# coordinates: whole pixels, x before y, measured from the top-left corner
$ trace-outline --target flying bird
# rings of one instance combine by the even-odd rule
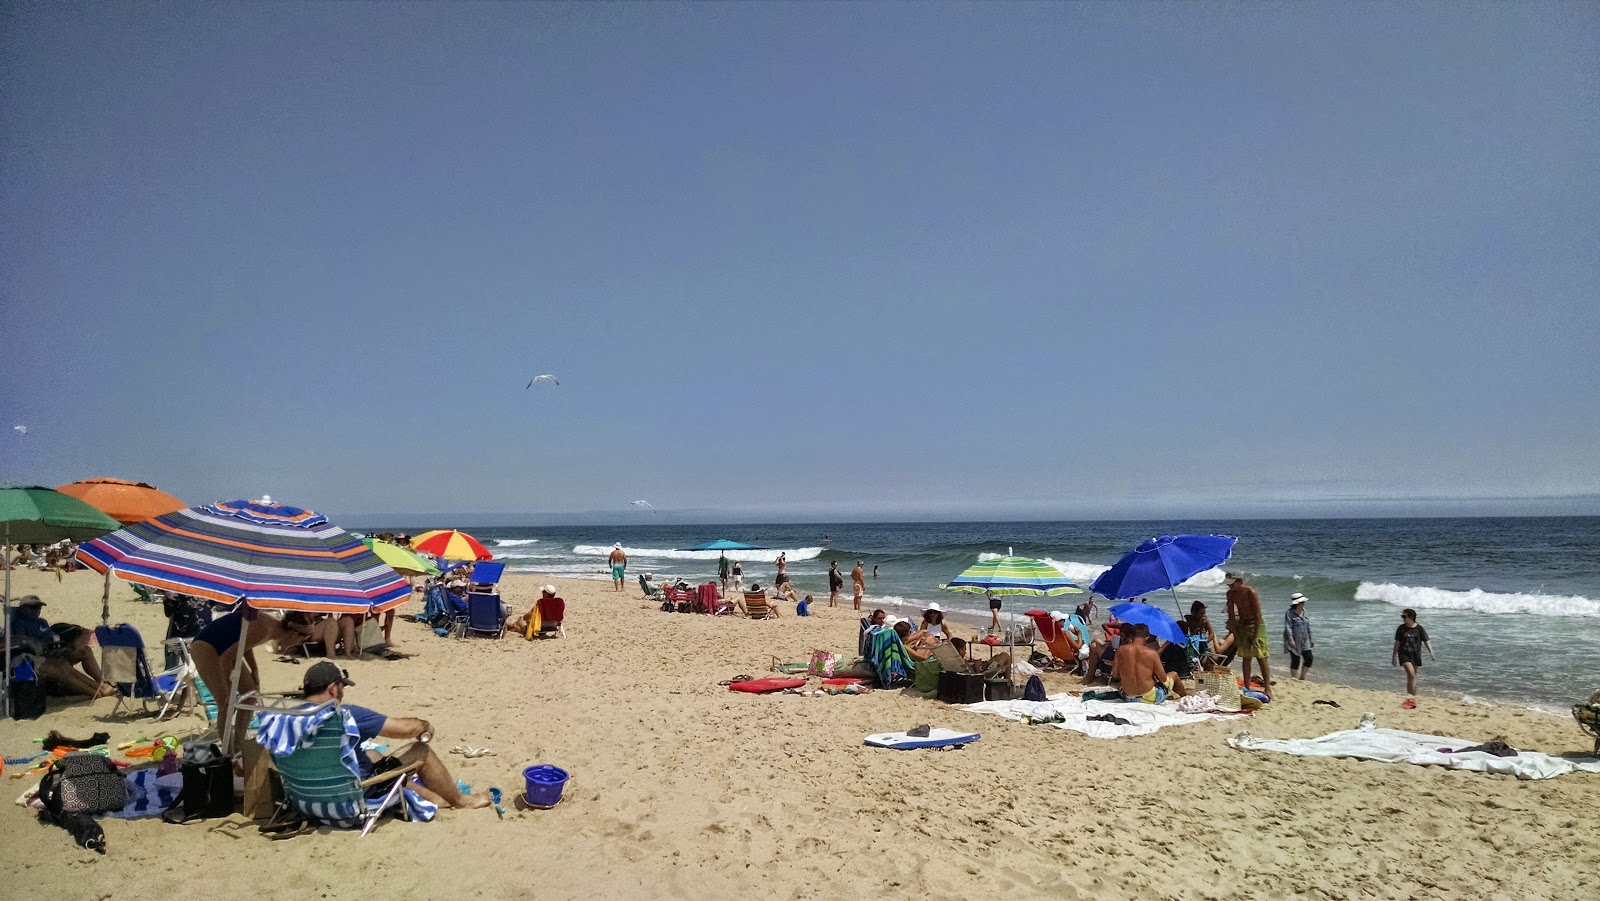
[[[640,499],[631,502],[631,505],[646,508],[655,513],[655,508],[646,500]]]
[[[526,387],[531,388],[536,382],[545,381],[549,381],[559,386],[559,381],[554,375],[548,374],[541,374],[532,378]]]
[[[29,430],[27,425],[18,425],[14,426],[14,430],[20,434],[25,436]]]

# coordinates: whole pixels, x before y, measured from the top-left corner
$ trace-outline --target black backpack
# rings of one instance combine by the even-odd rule
[[[1025,686],[1022,699],[1026,701],[1033,701],[1040,702],[1048,700],[1044,686],[1039,676],[1035,675],[1030,677]]]
[[[45,808],[53,814],[100,814],[121,811],[128,803],[124,778],[109,758],[98,753],[68,753],[56,761],[40,783],[39,797]]]
[[[35,666],[31,658],[25,657],[14,661],[13,671],[7,687],[10,695],[11,713],[12,718],[18,720],[28,720],[40,718],[46,712],[46,697],[43,683],[38,679]]]

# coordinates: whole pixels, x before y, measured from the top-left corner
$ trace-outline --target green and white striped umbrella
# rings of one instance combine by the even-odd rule
[[[1032,558],[1006,556],[977,562],[948,583],[939,586],[943,590],[982,594],[1005,595],[1055,596],[1082,592],[1079,588],[1053,566]]]

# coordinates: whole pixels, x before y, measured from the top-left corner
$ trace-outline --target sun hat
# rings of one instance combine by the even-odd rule
[[[1065,620],[1069,617],[1061,611],[1051,611],[1049,615],[1054,620]]]
[[[349,686],[355,685],[346,672],[330,661],[322,661],[311,666],[306,672],[303,679],[303,691],[307,694],[314,694],[334,684]]]
[[[926,610],[939,612],[943,612],[942,607],[936,602],[931,602],[927,605]]]
[[[1291,606],[1302,604],[1308,600],[1304,594],[1297,592],[1291,595]]]

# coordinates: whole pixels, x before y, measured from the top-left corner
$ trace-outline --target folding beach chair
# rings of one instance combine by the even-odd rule
[[[501,600],[499,595],[473,592],[467,596],[467,616],[459,625],[458,639],[470,634],[480,634],[491,635],[497,639],[503,636],[505,628],[505,618],[502,612]]]
[[[122,624],[115,627],[104,625],[95,628],[94,633],[101,650],[101,667],[103,679],[117,686],[116,702],[110,715],[115,716],[130,700],[139,699],[147,713],[149,700],[157,695],[144,650],[144,644],[138,631],[128,624]]]
[[[533,637],[565,637],[564,624],[565,601],[559,597],[553,598],[541,597],[536,603],[540,619],[540,627]]]
[[[502,577],[505,567],[504,563],[483,561],[475,563],[469,577],[469,592],[478,593],[498,593],[498,584]]]
[[[748,618],[755,619],[767,619],[774,617],[774,611],[769,603],[765,591],[753,592],[747,591],[743,593],[745,613]]]
[[[176,665],[161,673],[151,676],[156,695],[155,699],[161,705],[156,714],[158,721],[170,715],[177,716],[193,703],[209,721],[214,717],[214,701],[211,707],[212,715],[206,715],[207,708],[202,700],[203,687],[199,683],[197,670],[194,664],[190,648],[192,639],[182,638],[169,638],[164,643],[168,655],[178,661]]]
[[[1024,613],[1035,625],[1038,635],[1053,657],[1062,661],[1067,669],[1075,671],[1078,667],[1079,653],[1073,636],[1062,630],[1049,613],[1041,610],[1029,610]]]
[[[162,599],[151,589],[146,586],[133,583],[132,588],[140,602],[149,603],[160,603]]]
[[[648,580],[646,574],[639,574],[638,579],[645,600],[660,600],[664,598],[661,589],[657,586],[651,584]]]
[[[270,754],[283,786],[286,804],[304,816],[336,828],[361,828],[364,837],[385,810],[398,805],[404,819],[430,820],[437,808],[405,787],[406,780],[422,766],[420,761],[362,779],[358,760],[359,738],[352,718],[331,701],[325,705],[304,710],[262,712],[256,739]]]

